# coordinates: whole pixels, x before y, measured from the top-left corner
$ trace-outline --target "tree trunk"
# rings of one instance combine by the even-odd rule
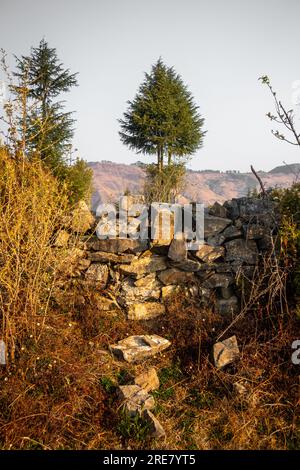
[[[157,157],[158,159],[157,164],[158,168],[158,172],[161,173],[163,168],[163,155],[161,147],[158,146],[157,151]]]

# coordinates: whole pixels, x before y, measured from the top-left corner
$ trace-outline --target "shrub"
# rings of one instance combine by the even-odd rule
[[[145,198],[148,203],[157,202],[161,202],[170,203],[175,202],[176,198],[184,186],[185,175],[186,171],[183,163],[173,164],[163,168],[160,172],[155,164],[146,166],[146,180],[144,188],[144,192]]]
[[[28,162],[24,159],[15,159],[4,149],[0,149],[0,304],[1,334],[7,346],[11,358],[14,359],[17,346],[25,337],[33,343],[38,340],[48,312],[49,302],[58,263],[58,254],[51,246],[54,239],[54,235],[61,227],[63,218],[68,206],[66,191],[49,172],[45,170],[40,160]]]

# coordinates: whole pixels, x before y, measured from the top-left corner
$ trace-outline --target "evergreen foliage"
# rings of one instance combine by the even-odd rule
[[[151,73],[145,75],[145,79],[133,101],[128,102],[128,109],[125,113],[123,119],[119,120],[121,127],[120,136],[123,143],[138,153],[147,154],[156,154],[158,171],[162,171],[165,158],[168,165],[172,164],[176,158],[188,157],[202,146],[204,133],[202,129],[204,120],[200,115],[191,94],[179,76],[172,67],[167,67],[160,58],[152,68]]]

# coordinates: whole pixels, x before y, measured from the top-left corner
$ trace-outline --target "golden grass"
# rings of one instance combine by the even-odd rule
[[[299,421],[299,366],[291,364],[291,342],[300,337],[299,322],[295,316],[276,316],[276,312],[254,306],[229,329],[225,336],[236,334],[241,352],[240,361],[223,371],[215,370],[211,356],[212,346],[221,332],[230,325],[230,319],[222,318],[203,308],[197,301],[178,294],[170,300],[165,317],[146,322],[127,321],[123,311],[103,312],[97,308],[97,297],[102,294],[87,288],[81,291],[76,280],[61,278],[61,268],[68,253],[52,248],[55,237],[63,225],[67,209],[66,197],[53,178],[37,163],[17,163],[1,150],[0,157],[0,300],[1,334],[8,347],[8,365],[0,369],[0,449],[275,449],[296,449],[300,447]],[[122,416],[116,390],[118,384],[130,383],[135,375],[153,365],[158,371],[161,385],[158,391],[154,392],[156,403],[155,413],[166,430],[166,440],[154,440],[148,437],[138,425],[130,431],[128,423]],[[114,359],[108,352],[108,345],[129,335],[157,333],[171,340],[172,346],[163,353],[140,364],[130,365]],[[66,301],[63,307],[54,301],[56,288],[66,290]],[[244,395],[236,394],[234,382],[244,384],[246,391]],[[83,295],[86,303],[76,302],[76,297]]]

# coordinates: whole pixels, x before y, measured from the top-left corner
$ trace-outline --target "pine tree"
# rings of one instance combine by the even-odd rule
[[[52,170],[54,174],[62,177],[66,166],[65,164],[66,154],[73,136],[73,130],[74,120],[71,112],[64,112],[64,102],[56,100],[61,93],[68,92],[72,87],[77,85],[76,74],[70,73],[69,69],[64,69],[57,56],[56,49],[49,47],[46,41],[42,39],[37,47],[32,48],[29,56],[22,56],[19,60],[17,57],[17,70],[14,75],[23,86],[24,90],[24,83],[28,89],[27,96],[29,103],[27,106],[26,131],[26,148],[29,153],[33,151],[39,155]],[[15,92],[18,93],[18,87]]]
[[[202,146],[204,133],[202,129],[204,120],[198,112],[198,107],[194,103],[193,97],[184,84],[181,78],[172,67],[167,67],[160,58],[157,63],[153,66],[150,74],[145,74],[145,79],[133,101],[128,102],[129,108],[124,114],[124,118],[120,120],[121,128],[119,134],[123,143],[138,153],[147,154],[156,154],[158,171],[162,172],[165,160],[170,167],[176,157],[187,157],[193,153]]]

